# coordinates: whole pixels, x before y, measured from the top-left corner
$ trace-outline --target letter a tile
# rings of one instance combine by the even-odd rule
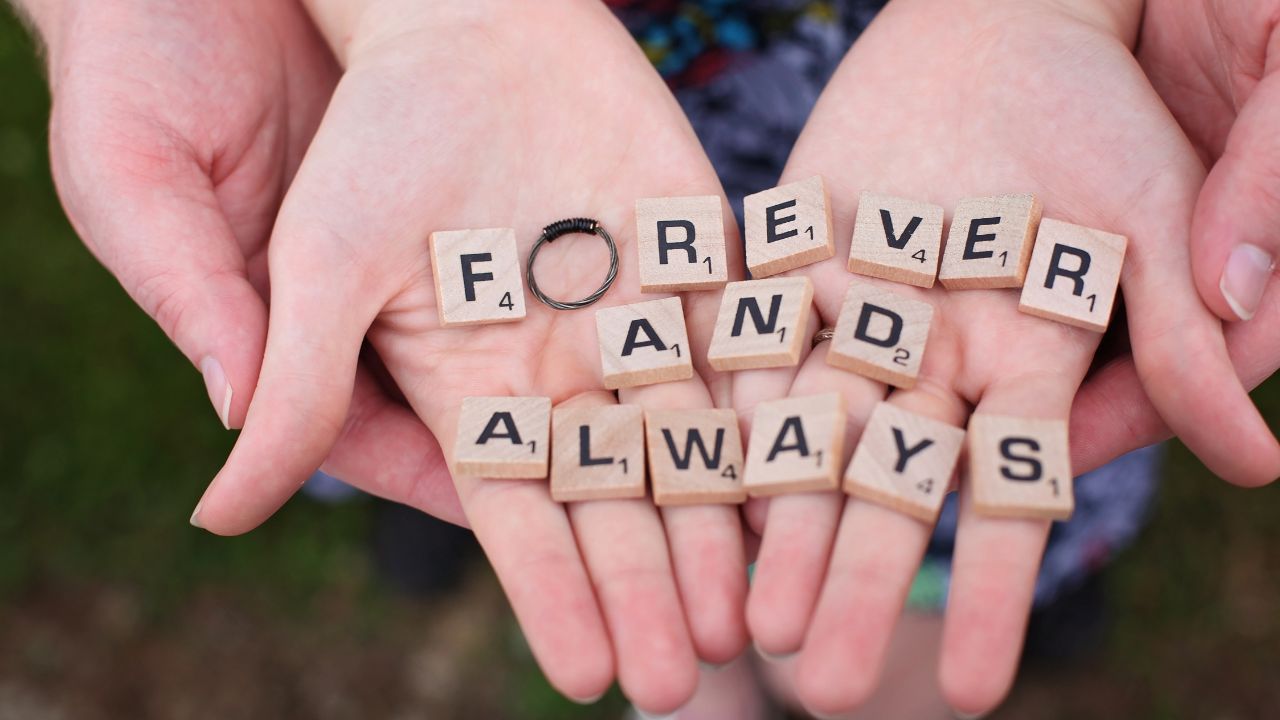
[[[1126,237],[1046,218],[1041,224],[1018,308],[1025,313],[1098,332],[1105,332],[1110,320],[1127,244]]]
[[[852,272],[926,288],[934,286],[940,259],[944,213],[942,207],[922,202],[865,192],[860,197],[847,268]]]
[[[615,389],[687,379],[693,375],[685,322],[680,297],[662,299],[600,309],[596,315],[604,388]]]
[[[930,329],[934,309],[929,303],[912,299],[862,281],[854,281],[849,288],[837,321],[827,358],[828,364],[863,375],[872,379],[902,388],[912,388],[918,376]]]
[[[1074,507],[1072,474],[1070,465],[1067,422],[1059,420],[1038,420],[976,414],[971,417],[968,428],[969,479],[973,493],[974,506],[982,515],[1063,520],[1070,518]]]
[[[743,467],[743,452],[736,413],[726,409],[702,409],[698,410],[650,410],[645,412],[645,420],[649,465],[655,504],[662,506],[717,503],[742,503],[747,497],[742,483]]]
[[[804,342],[808,341],[807,327],[812,309],[813,285],[807,277],[786,277],[728,283],[724,291],[708,355],[709,362],[715,370],[724,371],[789,366],[796,365],[799,361]]]
[[[906,410],[882,401],[875,408],[864,430],[844,479],[844,488],[847,493],[869,500],[931,523],[936,519],[948,490],[964,441],[964,430]]]
[[[961,200],[957,206],[950,228],[938,279],[947,290],[1022,287],[1033,242],[1041,216],[1041,204],[1033,195],[1023,194]]]
[[[843,462],[844,435],[847,420],[842,397],[837,393],[795,397],[760,403],[755,409],[748,448],[744,484],[750,496],[764,496],[790,492],[831,490],[838,488],[840,468]]]
[[[636,200],[637,239],[641,292],[671,292],[715,289],[723,286],[728,280],[722,201],[716,196],[650,198]]]
[[[505,228],[433,232],[428,239],[440,325],[446,327],[516,321],[526,317],[525,298],[518,250],[514,230]]]
[[[467,397],[462,402],[454,454],[454,470],[461,475],[494,478],[546,478],[548,470],[549,431],[551,420],[551,400],[544,397]]]
[[[816,176],[744,197],[746,263],[753,278],[759,279],[831,258],[834,254],[834,249],[830,202],[823,178]]]
[[[628,498],[639,498],[645,495],[645,456],[643,410],[637,405],[605,405],[607,406],[555,408],[552,418],[553,447],[550,486],[552,498],[558,502]]]

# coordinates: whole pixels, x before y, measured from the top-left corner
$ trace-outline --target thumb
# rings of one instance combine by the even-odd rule
[[[364,335],[383,304],[374,290],[335,255],[341,243],[326,235],[310,233],[299,220],[309,208],[291,207],[287,198],[273,235],[270,263],[272,299],[267,340],[254,400],[231,455],[203,495],[191,518],[191,524],[221,535],[241,534],[257,526],[282,505],[323,462],[342,433],[352,397],[360,348]]]
[[[262,298],[247,279],[245,257],[215,195],[211,180],[192,158],[174,158],[146,177],[123,170],[128,164],[83,157],[85,165],[57,174],[58,186],[71,221],[87,245],[202,374],[214,409],[224,426],[235,429],[243,423],[260,368],[266,329],[266,308]]]
[[[1230,321],[1251,319],[1259,308],[1265,290],[1273,275],[1276,258],[1280,256],[1280,135],[1275,132],[1280,119],[1280,71],[1274,70],[1255,89],[1233,125],[1224,152],[1209,174],[1198,200],[1192,227],[1192,259],[1197,288],[1204,301],[1219,317]]]

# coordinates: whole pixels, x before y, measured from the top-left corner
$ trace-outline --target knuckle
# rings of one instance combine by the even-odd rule
[[[180,331],[190,308],[189,295],[186,282],[178,274],[168,270],[159,269],[143,274],[141,279],[132,290],[132,295],[140,307],[174,340]]]

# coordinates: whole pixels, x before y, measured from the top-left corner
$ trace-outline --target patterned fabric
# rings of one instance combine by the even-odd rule
[[[883,6],[883,0],[607,0],[672,87],[717,170],[741,223],[741,197],[775,185],[792,147],[822,89],[855,39]],[[1036,585],[1035,602],[1041,608],[1106,564],[1114,554],[1128,545],[1142,527],[1156,487],[1160,449],[1147,447],[1075,480],[1076,510],[1070,522],[1054,524]],[[911,608],[939,610],[945,603],[950,581],[956,524],[955,496],[948,498],[910,595]]]
[[[885,0],[607,0],[670,84],[718,171],[736,213],[741,213],[741,196],[774,185],[795,141],[823,87],[854,40],[884,4]]]

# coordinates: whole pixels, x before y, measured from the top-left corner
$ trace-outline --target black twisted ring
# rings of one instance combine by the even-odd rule
[[[587,218],[571,218],[557,221],[546,226],[532,248],[527,262],[526,273],[527,285],[534,296],[545,305],[560,310],[571,310],[586,307],[598,301],[609,289],[616,279],[618,268],[618,256],[616,246],[611,236],[596,220]],[[575,233],[590,233],[601,237],[607,244],[610,254],[610,262],[607,275],[602,285],[594,292],[579,300],[566,302],[549,297],[539,288],[533,271],[535,259],[542,245],[553,241],[560,236]]]

